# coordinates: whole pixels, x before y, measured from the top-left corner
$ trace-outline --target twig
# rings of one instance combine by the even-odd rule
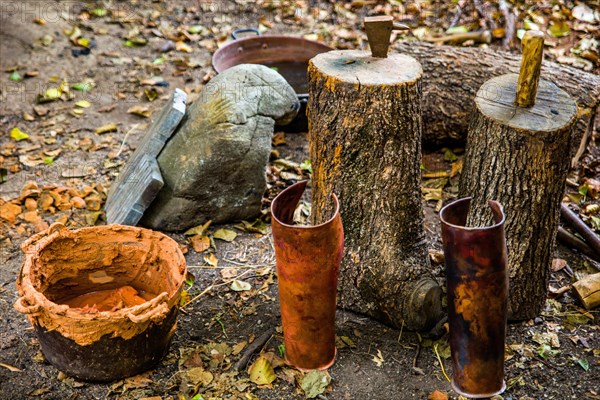
[[[594,231],[587,226],[579,217],[579,216],[569,209],[565,204],[561,204],[561,215],[566,222],[582,236],[584,240],[595,253],[600,257],[600,237],[594,233]]]
[[[451,28],[457,25],[459,21],[462,14],[462,7],[464,7],[464,4],[466,0],[460,0],[457,4],[455,13],[452,21],[449,27],[450,28]]]
[[[238,361],[234,364],[233,369],[234,371],[238,371],[246,366],[251,356],[260,348],[269,341],[275,330],[275,326],[272,326],[260,336],[251,343],[248,346]]]
[[[219,284],[216,284],[210,285],[204,290],[189,301],[182,309],[184,309],[190,305],[192,303],[207,293],[211,290],[215,288],[230,284],[244,275],[245,275],[253,270],[249,269],[240,274],[234,278],[227,281],[225,281]]]
[[[514,39],[515,31],[515,16],[511,9],[505,0],[499,0],[499,10],[502,14],[504,18],[505,22],[505,36],[502,44],[505,49],[510,49],[511,46]]]
[[[441,367],[441,370],[444,376],[447,380],[449,382],[451,381],[447,374],[446,374],[443,362],[442,362],[441,358],[437,349],[438,346],[437,343],[434,346],[434,350]]]
[[[559,226],[557,234],[557,239],[567,246],[576,249],[591,259],[600,262],[600,257],[595,254],[595,253],[585,242],[578,238],[562,227]]]
[[[119,149],[115,158],[119,156],[120,155],[122,151],[129,134],[134,130],[138,128],[140,124],[135,124],[125,135]]]

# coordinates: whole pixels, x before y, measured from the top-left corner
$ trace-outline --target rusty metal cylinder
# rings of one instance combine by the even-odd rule
[[[465,227],[471,198],[463,198],[444,207],[440,213],[446,267],[448,314],[451,351],[453,367],[452,387],[457,393],[470,398],[487,398],[503,392],[506,387],[504,380],[504,351],[507,315],[508,293],[507,252],[504,231],[505,216],[502,205],[495,201],[488,202],[495,221],[493,225],[482,227]]]
[[[303,181],[295,184],[280,193],[272,202],[272,230],[274,242],[281,314],[284,337],[286,362],[302,370],[326,369],[333,364],[336,352],[335,343],[335,323],[336,301],[339,266],[342,256],[344,237],[337,196],[332,195],[334,214],[323,224],[312,226],[293,225],[293,216],[295,209],[305,190],[307,182]]]

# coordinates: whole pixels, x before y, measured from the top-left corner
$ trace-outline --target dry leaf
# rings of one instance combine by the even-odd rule
[[[200,235],[204,235],[206,231],[210,225],[212,221],[210,220],[205,223],[205,224],[194,227],[187,230],[184,234],[184,235],[189,236]]]
[[[210,253],[210,254],[204,256],[203,258],[206,263],[214,267],[216,267],[218,264],[218,260],[214,253]]]
[[[210,240],[208,236],[202,235],[196,235],[192,237],[189,240],[193,248],[197,253],[201,253],[207,250],[210,246]]]
[[[0,366],[6,368],[12,372],[22,372],[22,370],[20,369],[7,364],[3,363],[0,362]]]
[[[150,111],[148,106],[137,105],[132,107],[127,110],[128,113],[136,115],[142,117],[147,118],[151,116],[151,111]]]
[[[372,361],[374,361],[377,365],[378,367],[382,367],[384,360],[381,352],[378,348],[377,353],[377,355],[373,356]]]
[[[249,370],[250,377],[250,381],[258,385],[267,385],[272,383],[276,378],[276,376],[273,367],[265,357],[261,356],[253,363]]]
[[[448,395],[438,390],[437,389],[428,396],[428,400],[448,400]]]
[[[116,124],[114,123],[110,123],[97,128],[96,128],[95,132],[98,134],[103,134],[105,133],[117,131],[118,128]]]
[[[251,290],[252,286],[247,282],[235,279],[232,283],[231,282],[230,288],[236,292],[245,291]]]
[[[226,229],[221,228],[216,231],[213,235],[214,238],[217,239],[223,240],[227,242],[231,242],[237,237],[237,233],[234,231]]]

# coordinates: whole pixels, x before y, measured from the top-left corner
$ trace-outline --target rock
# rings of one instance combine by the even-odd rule
[[[4,203],[0,208],[0,219],[3,219],[13,224],[16,222],[17,217],[21,212],[22,210],[20,206],[12,203]]]
[[[152,202],[162,187],[163,182],[155,160],[185,115],[187,95],[179,89],[175,89],[174,93],[153,123],[119,175],[116,181],[111,187],[105,206],[108,223],[115,224],[136,225],[146,209]],[[96,210],[100,208],[93,208],[87,207],[91,210]]]
[[[209,219],[216,223],[253,218],[259,214],[263,194],[266,189],[265,169],[271,149],[271,140],[275,123],[279,125],[290,123],[301,106],[292,87],[275,70],[259,65],[242,64],[231,68],[218,75],[208,83],[188,111],[176,134],[172,137],[158,157],[158,162],[165,184],[152,204],[145,213],[141,223],[151,228],[170,231],[182,230],[202,223]]]

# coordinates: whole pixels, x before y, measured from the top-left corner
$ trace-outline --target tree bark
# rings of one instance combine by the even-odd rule
[[[399,52],[414,57],[422,64],[424,72],[423,91],[423,140],[426,145],[437,145],[450,142],[465,142],[469,119],[473,106],[473,100],[480,87],[491,77],[509,73],[518,73],[520,65],[521,55],[489,49],[442,46],[413,41],[393,43],[393,49]],[[600,99],[600,77],[575,68],[544,60],[541,74],[544,78],[553,82],[576,100],[579,110],[574,135],[572,154],[578,158],[585,149],[586,138],[590,137],[593,132]]]
[[[441,289],[430,275],[427,245],[423,229],[423,214],[420,191],[421,127],[421,65],[411,57],[395,53],[388,58],[374,58],[362,51],[334,51],[316,56],[309,64],[309,98],[308,109],[310,140],[310,154],[313,168],[312,213],[313,223],[320,223],[332,213],[331,192],[339,196],[345,235],[345,249],[340,272],[340,306],[368,315],[393,326],[419,330],[431,327],[441,316]]]
[[[488,223],[487,200],[497,200],[504,206],[506,215],[505,229],[507,241],[510,288],[509,297],[509,319],[514,320],[528,319],[538,315],[545,303],[552,252],[554,248],[560,213],[560,206],[570,161],[565,152],[571,144],[572,137],[571,133],[577,111],[575,103],[566,93],[548,81],[540,80],[537,101],[533,108],[522,108],[514,104],[518,75],[508,74],[489,80],[479,91],[475,99],[476,109],[470,124],[464,166],[459,186],[459,197],[473,196],[466,226],[482,226]]]

